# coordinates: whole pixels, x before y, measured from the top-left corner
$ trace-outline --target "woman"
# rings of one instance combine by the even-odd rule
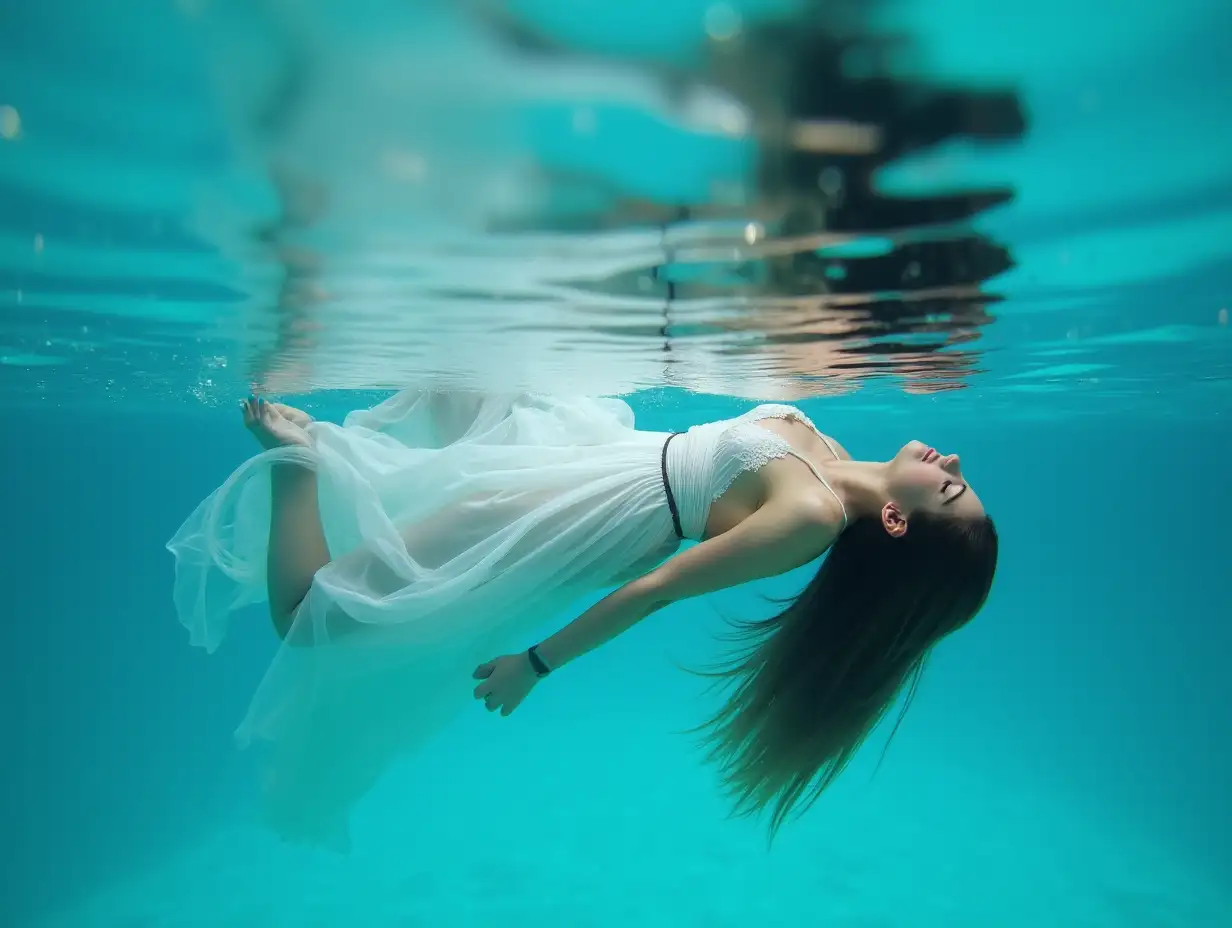
[[[265,789],[270,822],[287,837],[347,846],[347,811],[393,759],[453,717],[478,677],[473,695],[508,716],[537,683],[669,603],[792,570],[828,553],[815,578],[783,613],[743,627],[749,646],[723,673],[737,683],[729,701],[708,724],[711,751],[741,812],[771,811],[771,829],[808,804],[836,777],[905,685],[915,680],[932,645],[976,615],[988,593],[996,566],[997,534],[955,457],[911,441],[889,462],[858,462],[793,406],[767,405],[677,434],[637,430],[629,406],[618,400],[405,391],[334,426],[256,397],[242,402],[245,423],[264,447],[201,504],[168,545],[178,561],[174,601],[194,643],[215,649],[230,610],[268,598],[274,627],[284,642],[238,733],[242,743],[261,737],[274,743]],[[536,627],[586,593],[615,585],[616,589],[540,644],[526,648]],[[673,557],[682,539],[700,542]]]

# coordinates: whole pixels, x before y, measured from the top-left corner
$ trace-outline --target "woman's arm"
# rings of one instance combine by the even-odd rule
[[[672,558],[649,573],[618,588],[538,646],[537,653],[553,671],[614,638],[650,614],[674,602],[789,571],[818,557],[832,542],[835,529],[824,506],[794,499],[777,499],[769,501],[730,531],[705,541]]]

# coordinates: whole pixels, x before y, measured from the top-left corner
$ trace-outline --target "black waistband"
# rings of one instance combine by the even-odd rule
[[[661,460],[661,470],[663,486],[672,518],[675,532],[678,538],[684,538],[677,504],[668,479],[667,466],[667,458],[668,448],[673,438],[682,433],[671,433],[663,444]]]

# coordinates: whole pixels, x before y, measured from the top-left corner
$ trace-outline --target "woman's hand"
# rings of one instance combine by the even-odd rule
[[[499,657],[481,665],[474,670],[473,677],[484,681],[475,688],[474,695],[476,699],[483,699],[488,710],[493,712],[499,708],[502,716],[509,716],[527,696],[539,680],[526,653]]]

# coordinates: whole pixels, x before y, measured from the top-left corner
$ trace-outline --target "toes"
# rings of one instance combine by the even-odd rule
[[[250,395],[247,399],[239,401],[243,416],[245,426],[254,431],[275,432],[288,423],[302,427],[302,424],[283,412],[284,408],[291,412],[296,410],[267,400],[257,395]],[[303,419],[311,421],[306,414]]]
[[[297,425],[303,425],[310,421],[310,417],[304,412],[286,404],[280,403],[270,403],[271,408],[282,418]]]
[[[264,412],[267,405],[258,397],[250,395],[246,400],[240,400],[245,426],[250,428],[265,424]]]

